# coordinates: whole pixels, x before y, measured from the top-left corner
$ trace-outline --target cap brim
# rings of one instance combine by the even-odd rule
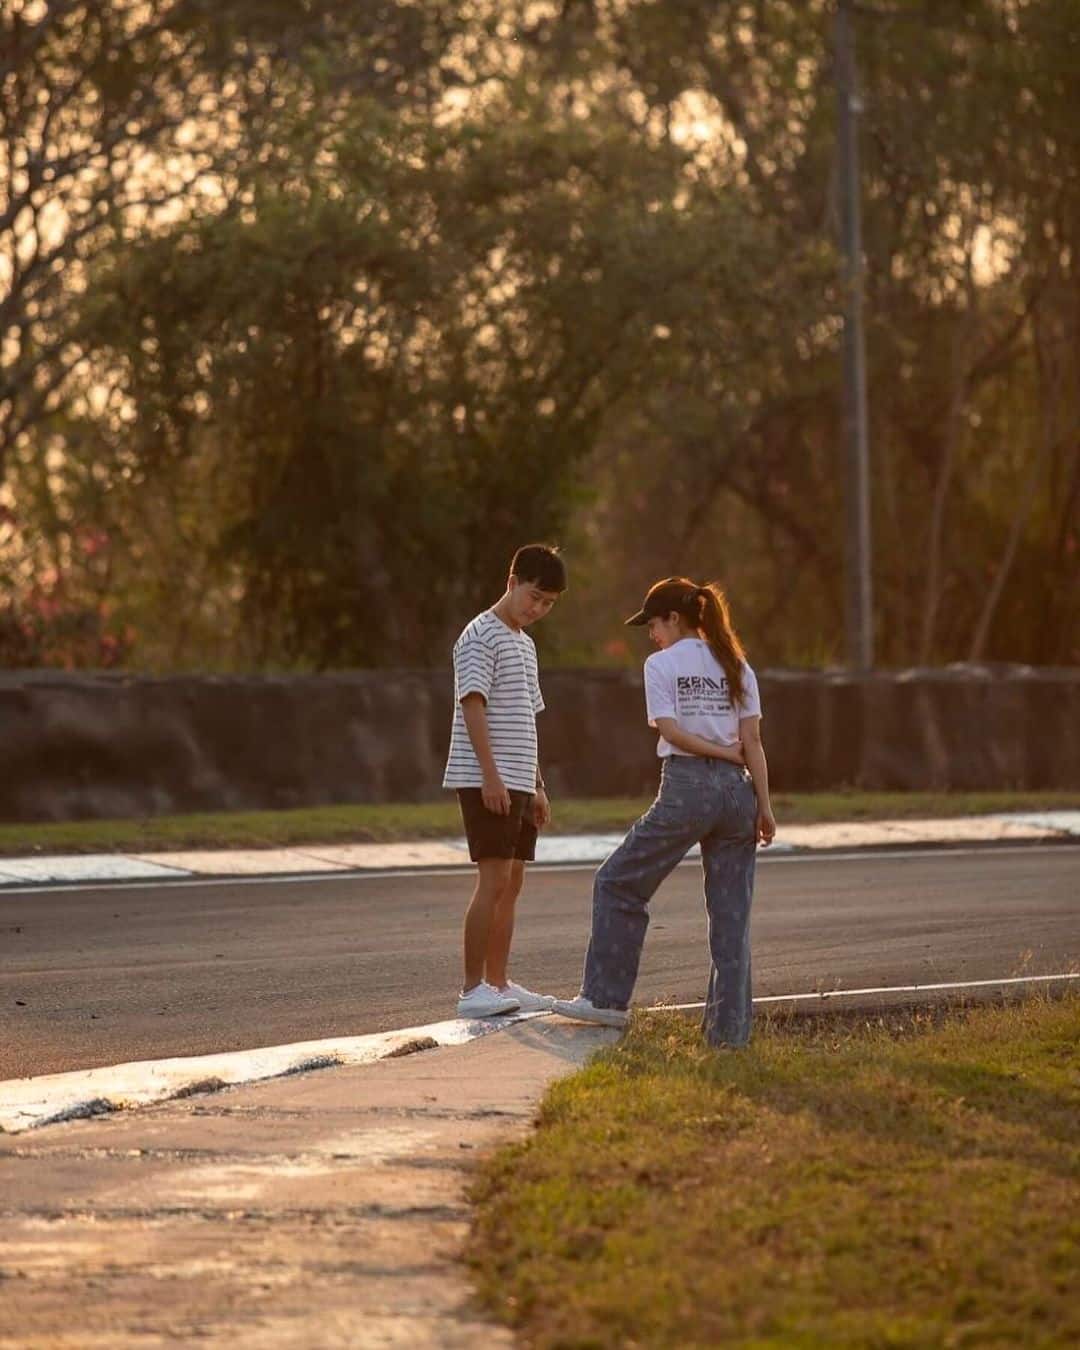
[[[643,610],[639,610],[636,614],[624,621],[624,626],[644,626],[648,621],[648,617]]]

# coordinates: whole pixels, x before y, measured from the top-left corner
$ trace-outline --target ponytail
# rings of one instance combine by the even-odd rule
[[[733,704],[741,704],[746,691],[743,669],[745,654],[742,644],[732,625],[726,596],[718,583],[714,582],[697,589],[698,622],[713,655],[725,672]]]

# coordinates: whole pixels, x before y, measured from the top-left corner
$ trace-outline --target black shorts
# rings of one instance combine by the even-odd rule
[[[457,792],[471,860],[475,862],[491,859],[514,859],[524,861],[534,861],[537,832],[532,820],[531,806],[534,794],[518,790],[510,790],[510,812],[505,817],[489,811],[483,802],[480,788],[458,788]]]

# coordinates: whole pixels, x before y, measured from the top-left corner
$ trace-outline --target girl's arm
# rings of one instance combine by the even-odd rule
[[[757,837],[766,847],[772,842],[776,831],[776,823],[770,800],[767,763],[761,736],[760,726],[761,718],[757,715],[740,719],[739,728],[745,750],[746,763],[752,778],[758,803],[757,820]]]
[[[695,755],[726,760],[741,766],[746,764],[742,743],[737,741],[734,745],[726,745],[693,734],[680,729],[675,718],[659,717],[655,719],[656,728],[662,737],[675,748]]]

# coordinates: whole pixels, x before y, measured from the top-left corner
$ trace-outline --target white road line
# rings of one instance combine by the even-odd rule
[[[231,886],[284,885],[438,877],[463,877],[469,875],[471,864],[466,863],[452,867],[345,870],[327,872],[249,876],[189,876],[148,881],[130,881],[113,885],[106,880],[34,885],[17,887],[0,884],[0,900],[9,895],[46,894],[90,890],[160,889]],[[771,865],[863,861],[901,861],[915,859],[1044,853],[1072,853],[1080,851],[1080,844],[1050,841],[1003,845],[990,842],[977,846],[954,847],[947,845],[921,849],[869,848],[844,852],[814,851],[771,854],[766,850],[759,851],[757,861]],[[542,873],[596,872],[600,862],[534,864],[529,867],[530,875]],[[700,867],[699,859],[686,859],[679,867]]]
[[[754,997],[752,1001],[755,1005],[783,1002],[816,1001],[855,996],[965,989],[983,987],[1002,987],[1010,985],[1080,980],[1080,973],[1063,973],[1048,975],[980,980],[832,990],[804,993]],[[656,1005],[646,1008],[646,1012],[685,1011],[703,1009],[705,1002],[671,1005]]]

